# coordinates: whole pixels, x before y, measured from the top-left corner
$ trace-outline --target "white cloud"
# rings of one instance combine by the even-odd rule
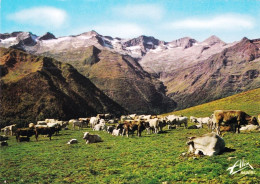
[[[118,15],[119,16],[123,16],[129,18],[139,18],[143,19],[144,18],[146,19],[159,20],[163,17],[164,13],[164,10],[162,6],[157,4],[142,4],[132,5],[128,4],[130,5],[120,6],[113,8],[114,13]]]
[[[67,14],[64,10],[55,8],[53,7],[32,7],[34,8],[25,9],[12,14],[9,14],[7,18],[10,20],[12,20],[22,24],[25,24],[37,26],[49,28],[60,28],[65,22],[67,18]]]
[[[178,21],[173,22],[169,24],[169,27],[173,29],[193,29],[208,30],[212,29],[217,30],[225,30],[250,29],[254,28],[255,24],[253,18],[248,16],[235,14],[224,14],[226,15],[221,15],[209,18],[190,18]]]

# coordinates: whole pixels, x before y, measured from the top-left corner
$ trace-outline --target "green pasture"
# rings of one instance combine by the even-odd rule
[[[220,155],[211,157],[205,156],[183,155],[188,149],[186,143],[188,137],[201,135],[208,132],[207,127],[197,130],[180,128],[169,130],[165,127],[163,133],[148,135],[144,131],[142,137],[115,137],[103,131],[97,132],[93,132],[89,127],[82,130],[62,130],[59,136],[54,136],[50,142],[48,138],[40,136],[38,143],[33,136],[30,142],[17,143],[14,136],[8,142],[9,146],[0,148],[0,183],[13,183],[18,184],[22,183],[26,184],[33,183],[79,183],[94,184],[103,183],[121,183],[144,184],[162,183],[166,184],[175,183],[244,183],[259,183],[260,179],[260,132],[233,134],[235,133],[225,133],[223,137],[226,143],[226,147],[236,150],[231,152],[225,152]],[[173,113],[199,117],[208,116],[216,109],[236,109],[243,110],[251,115],[255,115],[260,114],[260,89],[256,89],[248,92],[236,95],[223,99]],[[233,166],[235,162],[243,158],[254,168],[253,174],[243,174],[239,173],[230,175],[226,168]],[[100,135],[105,142],[93,144],[86,144],[82,138],[85,131]],[[72,138],[78,139],[79,143],[74,145],[65,144]]]
[[[105,132],[94,132],[87,128],[80,130],[63,130],[60,135],[56,136],[50,141],[41,135],[37,143],[34,137],[31,138],[31,142],[25,142],[17,143],[14,136],[8,141],[9,147],[1,147],[1,155],[0,164],[1,172],[0,183],[13,183],[17,184],[22,183],[26,184],[31,183],[118,183],[131,183],[135,184],[156,183],[254,183],[259,182],[260,176],[260,149],[259,133],[244,133],[238,134],[226,133],[224,139],[228,148],[235,149],[233,152],[226,152],[220,155],[212,157],[205,156],[181,155],[188,150],[186,145],[187,137],[203,134],[207,132],[207,128],[200,130],[189,130],[182,127],[178,129],[167,130],[165,126],[164,133],[148,135],[144,131],[142,137],[115,137]],[[235,162],[244,157],[254,168],[255,174],[250,174],[246,175],[238,173],[232,176],[228,174],[227,168],[232,166]],[[104,142],[93,144],[86,144],[82,138],[85,131],[101,135]],[[72,138],[78,139],[79,143],[74,145],[69,145],[65,144]]]

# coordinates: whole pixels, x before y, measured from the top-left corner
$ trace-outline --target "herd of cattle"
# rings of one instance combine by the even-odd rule
[[[119,118],[115,118],[110,114],[99,114],[95,117],[74,119],[67,121],[61,121],[53,119],[46,119],[43,121],[39,121],[35,124],[31,122],[27,128],[16,128],[15,124],[2,128],[1,131],[6,135],[15,135],[17,141],[29,141],[31,136],[35,135],[37,142],[39,135],[47,135],[51,141],[52,134],[58,134],[61,128],[68,129],[68,125],[72,125],[74,131],[77,126],[79,130],[85,127],[89,127],[93,129],[93,131],[106,131],[115,136],[122,136],[126,135],[128,137],[136,131],[139,138],[144,130],[146,130],[147,134],[156,133],[156,134],[163,130],[166,126],[170,129],[174,129],[183,125],[185,128],[192,129],[198,129],[203,128],[204,125],[208,127],[209,131],[213,133],[206,134],[200,137],[191,137],[187,143],[189,146],[189,151],[198,154],[202,153],[206,155],[215,155],[222,151],[225,147],[224,140],[219,136],[222,131],[233,131],[238,133],[242,130],[260,130],[258,122],[260,122],[260,115],[258,115],[258,121],[256,117],[250,116],[244,112],[238,110],[234,111],[228,110],[217,110],[209,117],[198,118],[192,116],[190,117],[171,115],[166,116],[140,115],[133,114],[129,115],[123,115]],[[92,135],[88,132],[85,132],[83,138],[88,143],[101,142],[102,140],[99,135]],[[6,138],[2,136],[0,136],[1,145],[7,145]],[[68,142],[68,144],[77,143],[77,139],[73,139]],[[188,120],[195,124],[188,127]],[[216,134],[212,132],[216,130]]]

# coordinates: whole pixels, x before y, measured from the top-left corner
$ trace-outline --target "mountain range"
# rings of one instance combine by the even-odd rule
[[[162,41],[156,38],[142,35],[136,38],[126,39],[101,35],[94,31],[90,31],[77,35],[56,38],[53,34],[49,33],[39,36],[33,34],[29,32],[19,32],[0,34],[0,47],[19,49],[30,54],[46,57],[53,58],[63,63],[69,63],[77,70],[110,98],[131,113],[160,113],[188,107],[221,98],[244,91],[260,87],[259,67],[260,63],[260,39],[250,40],[246,38],[233,43],[225,43],[216,36],[212,36],[205,40],[200,42],[192,38],[186,37],[169,42]]]
[[[108,97],[88,79],[82,75],[74,68],[68,64],[59,62],[52,58],[37,56],[32,55],[22,51],[10,48],[0,48],[0,63],[1,79],[0,83],[1,93],[0,92],[1,107],[0,111],[1,115],[1,126],[10,123],[14,123],[18,124],[32,122],[48,118],[63,119],[67,119],[90,116],[99,113],[111,113],[117,115],[128,113],[125,109]]]

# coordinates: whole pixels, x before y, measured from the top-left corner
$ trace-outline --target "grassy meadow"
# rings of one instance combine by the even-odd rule
[[[8,142],[9,146],[0,148],[0,183],[13,183],[18,184],[22,183],[26,184],[31,183],[100,183],[131,183],[135,184],[172,183],[259,183],[260,179],[260,145],[259,132],[234,134],[232,133],[224,133],[224,139],[227,147],[236,151],[226,152],[220,155],[211,157],[205,156],[183,155],[182,153],[187,152],[188,148],[186,144],[188,137],[201,135],[208,132],[206,127],[196,130],[180,128],[169,130],[165,127],[163,133],[148,135],[144,131],[142,137],[115,137],[103,131],[97,132],[93,132],[89,127],[82,130],[62,130],[59,136],[54,136],[50,142],[47,137],[40,136],[38,143],[33,136],[30,142],[17,143],[14,136]],[[247,93],[232,96],[241,100],[233,105],[228,98],[181,111],[175,113],[184,115],[205,116],[209,115],[216,109],[234,108],[243,110],[252,115],[259,114],[259,89]],[[238,174],[230,175],[226,168],[233,166],[235,162],[243,158],[253,166],[255,174]],[[85,131],[100,135],[105,142],[93,144],[86,144],[82,138]],[[79,143],[74,145],[65,144],[72,138],[78,139]],[[255,95],[254,99],[250,99]]]

